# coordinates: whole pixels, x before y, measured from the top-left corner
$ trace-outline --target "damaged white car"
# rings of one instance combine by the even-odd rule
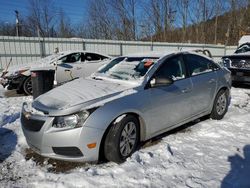
[[[53,54],[41,59],[34,62],[22,65],[9,67],[4,70],[3,71],[0,78],[0,83],[9,90],[16,89],[17,93],[23,93],[27,95],[31,95],[32,93],[31,73],[30,69],[35,68],[37,71],[40,67],[42,71],[45,67],[50,69],[55,70],[55,79],[56,83],[61,84],[68,81],[81,77],[85,77],[90,76],[93,72],[97,71],[99,67],[103,66],[106,62],[106,60],[112,59],[109,56],[93,52],[89,52],[85,51],[76,50],[74,51],[66,51],[58,52],[57,54]]]
[[[81,78],[56,88],[43,95],[39,96],[32,104],[24,103],[21,115],[22,128],[28,144],[33,150],[43,156],[70,161],[98,161],[102,155],[109,161],[122,162],[134,152],[141,142],[200,117],[207,115],[214,119],[221,119],[227,111],[230,100],[231,77],[229,71],[214,62],[208,57],[191,52],[152,53],[119,57],[113,60],[88,79]]]

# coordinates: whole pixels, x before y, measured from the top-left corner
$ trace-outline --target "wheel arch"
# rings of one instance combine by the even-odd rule
[[[104,147],[104,143],[107,135],[111,127],[116,120],[120,117],[124,115],[132,115],[136,117],[139,123],[139,132],[140,130],[139,138],[139,142],[144,141],[146,138],[146,128],[144,119],[137,113],[135,112],[125,112],[127,113],[123,113],[114,118],[108,126],[105,131],[101,139],[101,141],[99,149],[99,160],[101,159],[105,159],[104,154],[104,150],[103,152]]]
[[[30,93],[30,94],[26,92],[24,86],[25,82],[29,79],[31,79],[31,75],[29,76],[25,76],[25,79],[24,77],[22,84],[21,82],[21,86],[23,89],[25,94],[28,95],[32,95],[32,93]]]
[[[22,92],[24,83],[29,76],[23,75],[22,73],[21,77],[22,75],[22,79],[18,85],[17,90],[21,90]]]
[[[214,104],[214,101],[218,93],[222,90],[227,91],[229,98],[230,96],[230,88],[226,86],[222,86],[218,88],[213,97],[213,103],[212,101],[210,108],[210,110],[211,112]]]
[[[217,90],[216,96],[221,90],[227,91],[229,95],[230,90],[231,89],[226,86],[223,86],[221,87]]]

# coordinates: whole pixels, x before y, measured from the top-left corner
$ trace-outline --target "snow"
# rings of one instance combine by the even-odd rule
[[[239,46],[245,43],[250,42],[250,35],[244,35],[244,37],[243,35],[239,41]]]
[[[106,96],[106,100],[111,100],[111,96],[118,98],[125,95],[127,90],[131,89],[131,85],[123,85],[116,83],[107,82],[103,81],[101,82],[97,80],[80,78],[65,84],[50,91],[45,95],[39,96],[33,104],[36,105],[35,103],[41,104],[50,107],[48,111],[51,116],[51,108],[57,112],[59,108],[60,113],[64,113],[62,110],[79,105],[86,103],[85,105],[91,105],[97,102],[103,103],[99,100],[104,101]],[[107,98],[108,94],[110,96]],[[126,93],[129,94],[131,93]]]
[[[111,162],[107,162],[99,164],[89,164],[71,163],[45,159],[27,149],[28,148],[20,126],[20,111],[22,102],[32,100],[32,97],[14,97],[6,98],[4,95],[4,89],[0,87],[0,187],[96,187],[207,187],[250,187],[249,173],[250,169],[250,103],[250,90],[246,88],[232,88],[232,99],[229,111],[223,119],[218,121],[207,119],[188,124],[183,128],[160,136],[152,141],[147,143],[122,164],[116,164]]]

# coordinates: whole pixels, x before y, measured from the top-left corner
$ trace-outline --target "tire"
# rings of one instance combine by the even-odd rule
[[[104,154],[105,158],[109,161],[112,161],[117,163],[121,163],[123,162],[137,149],[139,141],[139,123],[136,117],[132,115],[127,115],[123,118],[117,123],[114,122],[110,128],[104,142]],[[127,132],[130,132],[130,135],[127,134]]]
[[[23,84],[23,90],[26,95],[32,95],[32,86],[31,77],[30,76],[26,78]]]
[[[228,95],[228,91],[226,90],[220,90],[217,94],[215,98],[212,111],[210,115],[210,118],[217,120],[221,120],[224,116],[226,113],[228,109],[229,102]]]

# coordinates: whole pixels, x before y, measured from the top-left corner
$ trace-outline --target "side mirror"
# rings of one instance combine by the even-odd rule
[[[161,78],[159,77],[157,78],[158,77],[154,78],[150,81],[150,87],[153,87],[151,88],[156,87],[165,86],[173,84],[174,80],[171,78]]]

